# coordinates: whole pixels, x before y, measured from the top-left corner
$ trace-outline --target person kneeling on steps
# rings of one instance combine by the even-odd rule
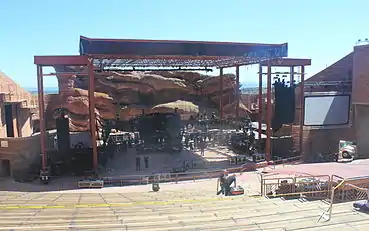
[[[229,176],[228,172],[229,171],[225,170],[221,177],[219,179],[220,191],[217,192],[217,195],[222,194],[223,194],[226,196],[232,195],[231,194],[231,187],[232,183],[234,183],[234,187],[236,187],[236,176],[234,175]]]

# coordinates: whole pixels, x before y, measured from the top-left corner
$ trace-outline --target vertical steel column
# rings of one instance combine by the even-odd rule
[[[11,104],[12,114],[13,131],[14,138],[15,137],[19,137],[19,136],[21,133],[19,129],[18,122],[19,114],[19,110],[20,104],[18,103],[13,103]],[[18,95],[17,97],[19,97]]]
[[[304,99],[304,90],[305,66],[301,66],[301,73],[300,92],[300,125],[299,132],[300,138],[299,136],[300,146],[300,152],[302,156],[302,159],[305,160],[306,158],[305,154],[303,150],[303,137],[304,119],[304,110],[305,112],[304,104],[305,100]]]
[[[290,66],[290,86],[293,86],[294,82],[294,66]]]
[[[236,66],[236,118],[239,119],[240,115],[239,115],[240,99],[240,81],[239,76],[240,78],[239,73],[239,66]]]
[[[271,103],[272,98],[271,95],[272,97],[271,80],[272,82],[271,75],[271,64],[272,63],[268,62],[267,75],[267,101],[266,120],[266,127],[267,131],[266,132],[267,137],[266,142],[266,158],[267,162],[271,161],[271,124],[272,106],[272,101]]]
[[[293,88],[294,96],[296,96],[296,92],[294,86],[295,77],[294,74],[294,66],[290,66],[290,87],[292,87]],[[293,104],[293,109],[296,113],[296,103],[294,100],[295,104],[294,106]],[[295,113],[294,121],[296,120],[296,115]],[[292,127],[294,124],[294,123],[293,121],[291,124]]]
[[[95,95],[94,97],[95,89],[95,79],[94,74],[93,59],[89,57],[88,64],[88,69],[89,77],[88,75],[89,81],[88,89],[89,107],[89,113],[90,131],[91,135],[92,145],[93,170],[97,173],[98,165],[98,153],[97,148],[96,131],[97,133],[96,125],[95,104]]]
[[[45,125],[44,110],[45,105],[44,102],[44,96],[43,77],[43,73],[42,66],[38,65],[37,66],[37,76],[38,92],[38,96],[39,116],[40,138],[40,148],[41,152],[42,168],[45,171],[47,167],[47,160],[46,145],[45,141],[46,131]]]
[[[222,123],[224,114],[223,113],[223,80],[224,82],[223,73],[223,68],[220,68],[220,96],[219,103],[220,111],[220,115],[221,125]]]
[[[258,136],[259,142],[261,139],[262,130],[263,112],[263,98],[262,83],[263,75],[262,70],[263,72],[263,67],[260,63],[259,65],[259,86],[258,103],[258,110],[259,116],[258,114],[259,119],[258,124]]]

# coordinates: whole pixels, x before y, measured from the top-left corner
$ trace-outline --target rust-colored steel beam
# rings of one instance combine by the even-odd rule
[[[291,58],[280,58],[282,59],[273,60],[267,61],[269,60],[263,61],[261,63],[262,66],[266,66],[270,65],[267,63],[272,62],[272,67],[282,67],[301,66],[310,66],[311,64],[311,59],[307,59]]]
[[[43,74],[43,76],[53,76],[66,77],[70,77],[78,75],[79,76],[87,76],[90,74],[86,73],[82,73],[76,72],[74,73],[53,73]]]
[[[304,153],[303,146],[303,142],[304,138],[303,138],[304,120],[304,114],[305,110],[304,105],[305,102],[304,97],[305,71],[305,66],[301,66],[301,73],[300,92],[300,114],[300,125],[299,130],[300,152],[303,159],[304,160],[306,160],[306,154]]]
[[[89,59],[88,65],[89,79],[88,91],[89,105],[89,118],[91,138],[92,142],[91,141],[92,147],[93,168],[93,169],[96,173],[97,172],[98,166],[98,158],[97,141],[97,137],[96,131],[97,133],[96,125],[95,104],[95,99],[94,95],[95,89],[95,81],[93,65],[93,59]]]
[[[271,129],[272,101],[271,103],[272,95],[272,90],[271,85],[272,80],[271,75],[271,65],[269,62],[267,73],[268,73],[267,78],[267,101],[266,120],[266,130],[267,128],[266,135],[267,135],[266,142],[266,160],[267,162],[271,161],[271,154],[272,150],[271,147]]]
[[[263,69],[262,65],[259,64],[259,85],[258,102],[258,114],[259,119],[258,124],[258,136],[259,142],[261,139],[262,130],[263,112],[263,90],[262,86],[263,80],[262,69]]]
[[[236,66],[236,118],[239,119],[240,115],[239,111],[240,107],[239,104],[240,106],[240,81],[239,70],[239,66]]]
[[[220,71],[220,97],[219,101],[220,115],[220,119],[222,124],[223,116],[224,116],[223,113],[223,92],[224,94],[223,83],[224,79],[223,72],[223,68],[221,68]]]
[[[47,165],[47,159],[46,146],[45,139],[46,133],[44,113],[44,95],[43,78],[42,74],[43,70],[42,71],[42,66],[37,65],[37,74],[38,94],[39,117],[40,137],[40,148],[41,152],[42,170],[46,171]]]
[[[34,56],[34,64],[44,66],[66,65],[73,66],[86,66],[88,63],[88,58],[87,56],[73,55],[75,56],[68,55],[70,56]]]
[[[292,87],[294,83],[294,77],[295,73],[294,70],[294,66],[291,66],[290,69],[290,83]]]

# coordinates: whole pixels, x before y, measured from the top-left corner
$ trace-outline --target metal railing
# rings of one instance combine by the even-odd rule
[[[333,197],[332,197],[330,202],[333,204],[333,203],[337,203],[367,199],[366,193],[363,194],[359,189],[365,188],[369,188],[369,176],[364,176],[366,177],[362,177],[350,178],[344,179],[334,185],[332,189],[333,193]]]
[[[171,172],[167,172],[150,174],[142,175],[131,175],[115,176],[111,176],[103,177],[104,183],[106,185],[124,186],[128,185],[132,185],[149,184],[155,182],[163,183],[168,182],[172,182],[176,183],[182,181],[187,181],[191,180],[194,181],[198,180],[216,178],[220,177],[224,170],[225,169],[215,169],[207,171],[197,171],[177,172],[179,173]],[[265,162],[255,163],[250,162],[242,165],[226,169],[230,173],[240,173],[244,172],[255,171],[257,167],[258,169],[269,165]],[[201,161],[201,162],[188,163],[192,166],[191,169],[194,169],[198,167],[204,167],[205,162]],[[298,157],[286,158],[279,163],[286,163],[300,158]],[[264,177],[261,174],[261,183]],[[261,191],[259,195],[263,195]]]
[[[288,177],[284,177],[266,178],[262,177],[261,182],[261,195],[269,198],[280,197],[289,198],[294,198],[303,197],[311,199],[328,199],[331,185],[331,177],[328,175],[306,175],[308,176]]]
[[[215,170],[213,171],[201,171],[195,172],[173,173],[160,173],[144,175],[117,176],[107,177],[103,177],[104,183],[106,185],[122,186],[133,185],[143,185],[153,183],[161,183],[172,182],[177,183],[181,181],[194,181],[199,180],[210,179],[218,177],[223,173],[223,170]]]
[[[369,176],[345,179],[336,175],[332,175],[332,179],[339,181],[332,181],[332,186],[330,199],[329,204],[329,208],[324,212],[322,214],[319,218],[318,223],[322,218],[326,221],[330,221],[332,217],[333,205],[338,203],[368,199]]]

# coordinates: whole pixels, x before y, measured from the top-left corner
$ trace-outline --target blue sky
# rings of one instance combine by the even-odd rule
[[[323,0],[298,1],[294,0],[227,0],[117,0],[108,0],[104,1],[90,0],[39,0],[35,1],[15,0],[0,0],[0,70],[25,87],[36,87],[36,70],[33,60],[33,55],[59,55],[78,54],[78,48],[79,36],[106,38],[155,39],[197,40],[216,41],[274,43],[289,42],[289,56],[299,58],[312,58],[312,66],[306,69],[308,77],[331,64],[350,52],[358,39],[369,38],[368,29],[369,14],[366,12],[369,7],[369,1],[361,0],[343,0],[339,1]],[[241,82],[255,83],[257,80],[256,67],[241,68]],[[45,78],[45,86],[56,86],[56,77]],[[231,68],[224,72],[233,72]]]

